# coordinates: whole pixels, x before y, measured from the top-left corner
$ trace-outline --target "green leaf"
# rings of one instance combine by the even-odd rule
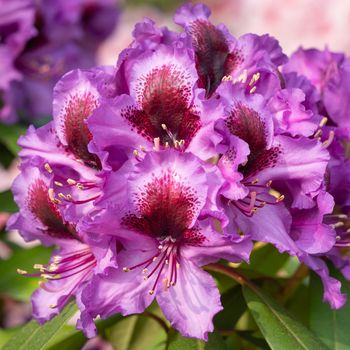
[[[241,286],[237,285],[227,291],[221,295],[221,301],[223,306],[223,310],[216,315],[214,319],[214,324],[216,329],[223,330],[232,330],[239,319],[247,308],[242,292]]]
[[[218,333],[214,332],[209,334],[208,338],[208,342],[201,341],[197,339],[183,337],[178,333],[171,339],[169,345],[168,350],[223,350],[227,350],[227,346],[223,339]]]
[[[73,303],[69,303],[64,309],[61,313],[48,322],[41,326],[34,320],[28,323],[23,327],[6,343],[2,350],[39,350],[44,349],[46,345],[59,331],[64,325],[77,311],[77,306]]]
[[[256,345],[259,349],[264,350],[269,350],[270,348],[265,340],[256,336],[254,331],[248,330],[244,330],[246,331],[237,331],[237,333],[240,337],[244,339],[250,343]]]
[[[107,338],[116,349],[121,350],[141,350],[145,349],[160,350],[164,349],[164,344],[166,344],[167,336],[166,332],[161,328],[158,322],[144,314],[139,315],[135,315],[125,318],[106,331]]]
[[[266,276],[266,275],[275,277],[275,275],[285,264],[288,261],[289,257],[286,253],[282,254],[272,245],[268,244],[254,249],[252,254],[250,258],[250,262],[249,265],[245,263],[240,265],[247,269],[255,271],[261,273]]]
[[[7,294],[16,299],[23,300],[29,300],[32,293],[38,286],[38,279],[36,278],[23,276],[17,273],[17,268],[24,269],[31,269],[35,263],[47,263],[51,253],[51,249],[41,246],[26,249],[19,247],[14,249],[13,254],[8,260],[0,260],[0,267],[1,272],[0,277],[0,293]]]
[[[18,208],[15,202],[14,201],[12,193],[9,189],[8,191],[0,192],[0,212],[4,212],[13,213],[18,211]]]
[[[19,125],[11,125],[0,124],[0,142],[3,144],[15,155],[19,152],[20,148],[17,144],[17,142],[18,138],[26,132],[26,127]]]
[[[323,301],[323,286],[319,277],[314,272],[311,276],[310,285],[310,312],[309,317],[310,327],[328,347],[334,350],[350,350],[350,333],[349,329],[350,323],[350,305],[349,301],[341,310],[332,310],[329,305]],[[335,277],[342,282],[342,291],[350,295],[350,285],[340,274],[339,272]]]
[[[50,340],[47,345],[47,350],[77,349],[81,349],[87,340],[85,336],[82,331],[76,330],[74,326],[69,326],[65,325],[57,334],[57,335]],[[99,320],[95,322],[98,334],[101,336],[104,336],[106,330],[125,318],[119,314],[117,314],[105,320]]]
[[[273,300],[273,299],[258,288],[254,286],[243,286],[243,293],[249,309],[266,340],[273,350],[296,350],[300,349],[305,350],[323,350],[328,349],[313,333],[295,319],[280,305]]]

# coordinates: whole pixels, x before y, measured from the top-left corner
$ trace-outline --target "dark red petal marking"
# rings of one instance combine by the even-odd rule
[[[193,44],[196,56],[196,66],[199,77],[199,87],[205,88],[207,97],[210,97],[220,84],[224,76],[229,74],[242,62],[242,58],[239,52],[230,52],[228,43],[223,33],[212,24],[210,22],[202,20],[197,20],[191,25],[190,30]]]
[[[28,192],[27,205],[32,214],[44,225],[47,227],[46,232],[49,236],[56,238],[69,239],[77,239],[77,234],[73,225],[68,224],[64,222],[60,213],[55,203],[53,203],[49,197],[48,188],[42,180],[38,178],[31,186]]]
[[[280,147],[275,147],[270,149],[266,149],[267,145],[266,140],[266,128],[265,124],[256,111],[240,102],[234,105],[229,116],[226,120],[226,125],[231,133],[248,143],[250,150],[247,163],[239,169],[246,177],[253,176],[264,169],[273,167],[277,164],[278,157],[281,152]]]
[[[140,110],[133,108],[127,108],[121,112],[135,130],[144,137],[153,142],[154,138],[159,138],[162,145],[168,144],[173,147],[174,141],[163,128],[161,124],[165,124],[177,141],[184,140],[186,147],[200,128],[200,118],[191,107],[191,91],[192,87],[189,83],[185,71],[182,71],[171,65],[164,65],[154,69],[142,79],[142,83],[137,90],[137,96],[141,106]]]
[[[249,176],[254,176],[261,171],[267,168],[274,168],[278,160],[279,156],[282,151],[279,147],[274,147],[267,150],[263,150],[249,156],[247,164],[240,169],[244,174],[246,179]]]
[[[92,138],[92,135],[87,126],[85,121],[92,113],[98,105],[97,99],[90,92],[86,92],[80,96],[78,95],[72,96],[66,106],[63,113],[64,117],[64,131],[69,151],[73,153],[75,156],[83,161],[88,165],[92,167],[101,168],[100,162],[97,156],[88,152],[88,145]]]
[[[226,120],[226,125],[230,132],[234,135],[238,137],[248,143],[251,153],[259,152],[265,149],[267,145],[266,142],[266,130],[265,125],[256,111],[250,108],[242,103],[237,103],[232,109],[230,114]]]
[[[182,183],[175,180],[175,174],[170,171],[166,171],[161,177],[152,179],[144,188],[140,193],[135,194],[136,206],[138,209],[138,214],[129,214],[123,220],[123,224],[132,229],[149,235],[159,239],[163,239],[170,236],[174,239],[180,239],[189,234],[188,226],[190,225],[196,212],[196,208],[199,203],[196,193],[192,188]]]

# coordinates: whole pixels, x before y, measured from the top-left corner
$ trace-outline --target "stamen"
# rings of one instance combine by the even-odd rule
[[[260,73],[258,72],[254,74],[253,75],[249,84],[249,86],[253,86],[259,79],[260,77]]]
[[[156,151],[159,151],[160,149],[160,138],[158,137],[156,138],[154,138],[154,145],[153,149]],[[162,126],[164,125],[163,123]]]
[[[75,185],[76,183],[77,182],[73,179],[69,178],[66,180],[69,185]]]
[[[345,224],[346,223],[340,221],[334,224],[329,225],[333,228],[338,228],[344,226]]]
[[[233,81],[233,79],[231,75],[225,75],[224,77],[223,75],[222,82],[227,81]]]
[[[285,198],[285,196],[284,195],[280,195],[276,200],[276,203],[278,203],[284,200]]]
[[[321,129],[318,129],[315,133],[313,137],[316,138],[320,137],[321,135],[322,137],[322,133],[323,133]]]
[[[54,181],[54,183],[56,186],[63,187],[63,184],[62,183],[58,181]]]
[[[28,272],[24,270],[20,269],[17,269],[17,273],[23,275],[28,274]]]
[[[252,88],[251,88],[249,92],[251,93],[249,94],[252,94],[256,91],[257,87],[255,86]]]
[[[328,118],[327,117],[323,117],[320,122],[319,125],[321,127],[325,126],[328,120]]]
[[[44,167],[47,172],[51,174],[52,172],[53,174],[53,171],[51,167],[48,163],[45,163]]]
[[[334,139],[335,134],[333,130],[332,129],[329,133],[328,138],[327,140],[323,142],[324,149],[325,148],[326,148],[330,146]]]

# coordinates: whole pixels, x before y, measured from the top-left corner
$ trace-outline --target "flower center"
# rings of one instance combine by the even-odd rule
[[[137,94],[141,109],[129,108],[122,111],[122,115],[131,125],[140,134],[151,142],[155,139],[159,138],[161,145],[166,146],[176,147],[177,142],[182,142],[186,148],[200,127],[200,118],[191,107],[191,87],[187,80],[187,73],[178,69],[172,65],[165,65],[154,69],[143,78],[137,90]]]
[[[208,21],[196,20],[191,26],[190,30],[192,38],[192,43],[194,47],[196,58],[196,67],[199,77],[199,87],[206,89],[206,95],[209,98],[220,84],[223,77],[228,75],[242,62],[242,58],[239,52],[230,52],[228,43],[223,33]]]
[[[46,226],[45,232],[50,236],[54,238],[73,239],[77,239],[78,237],[74,226],[68,223],[64,222],[62,217],[55,202],[52,198],[50,191],[42,179],[37,179],[31,186],[28,193],[27,204],[30,211],[42,224]]]
[[[239,167],[239,170],[247,177],[254,176],[260,171],[266,168],[275,166],[279,155],[281,151],[278,147],[273,147],[269,149],[266,149],[267,145],[266,140],[267,136],[265,122],[260,118],[259,113],[240,102],[234,105],[230,112],[230,114],[226,120],[226,125],[231,133],[248,143],[250,150],[247,163]]]
[[[158,239],[163,239],[170,237],[177,240],[182,237],[193,220],[199,202],[196,193],[192,188],[175,179],[177,174],[171,171],[163,172],[161,177],[154,177],[149,183],[145,185],[142,191],[134,195],[134,199],[138,214],[130,213],[123,218],[123,224],[130,229],[147,234]]]
[[[81,95],[76,95],[72,96],[65,107],[63,112],[64,118],[64,125],[63,123],[64,132],[68,146],[67,145],[68,150],[72,153],[79,159],[80,159],[87,165],[94,168],[101,169],[101,163],[97,156],[88,151],[88,145],[92,138],[92,135],[87,126],[85,121],[92,113],[98,105],[98,102],[93,94],[86,92]]]

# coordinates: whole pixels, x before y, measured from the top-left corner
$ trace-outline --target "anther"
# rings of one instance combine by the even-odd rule
[[[255,86],[252,88],[251,88],[249,92],[251,93],[249,94],[252,94],[256,91],[257,87]]]
[[[330,146],[334,139],[334,135],[335,135],[333,130],[332,129],[329,133],[328,138],[327,140],[323,142],[323,144],[324,148],[326,148]]]
[[[225,75],[222,79],[223,83],[225,81],[232,81],[232,79],[233,81],[232,76],[228,75]]]
[[[250,183],[253,185],[254,185],[258,183],[259,181],[259,179],[257,178]]]
[[[42,272],[46,271],[45,270],[45,269],[44,265],[40,264],[34,264],[33,267],[35,269],[37,269],[41,271]]]
[[[156,138],[154,138],[154,147],[153,147],[155,151],[159,151],[160,149],[160,138],[158,137]],[[163,123],[162,125],[164,125]]]
[[[322,130],[320,129],[318,129],[314,135],[314,136],[312,137],[317,138],[322,135]]]
[[[322,127],[327,124],[328,118],[327,117],[323,117],[320,122],[319,125],[321,127]]]
[[[53,309],[57,308],[57,304],[51,304],[50,303],[49,308]]]
[[[129,268],[125,267],[123,267],[123,271],[125,272],[129,272],[131,270]]]
[[[249,82],[249,86],[255,85],[253,84],[258,81],[260,77],[260,73],[258,72],[256,73],[252,76],[250,83]]]
[[[17,269],[17,273],[22,275],[27,274],[28,274],[28,272],[24,270],[20,269]]]
[[[56,186],[63,187],[63,184],[62,183],[58,181],[54,181],[54,183]]]
[[[54,256],[53,257],[53,261],[55,264],[59,263],[62,259],[62,257],[58,255]]]
[[[138,150],[134,150],[133,153],[134,156],[137,157],[139,156],[139,154]]]
[[[334,224],[329,225],[333,228],[336,228],[341,227],[345,225],[344,222],[338,222]]]
[[[48,163],[45,163],[44,167],[47,172],[51,174],[52,172],[53,174],[53,171],[51,167]]]
[[[152,295],[154,294],[154,290],[149,290],[149,294]]]
[[[147,267],[146,269],[145,267],[142,271],[143,273],[147,273],[148,271]]]
[[[70,178],[69,178],[66,180],[69,185],[75,185],[76,183],[76,181]]]
[[[270,180],[266,183],[266,187],[270,187],[272,183],[272,180]]]
[[[281,195],[276,199],[276,203],[278,203],[284,200],[285,196],[284,195]]]

